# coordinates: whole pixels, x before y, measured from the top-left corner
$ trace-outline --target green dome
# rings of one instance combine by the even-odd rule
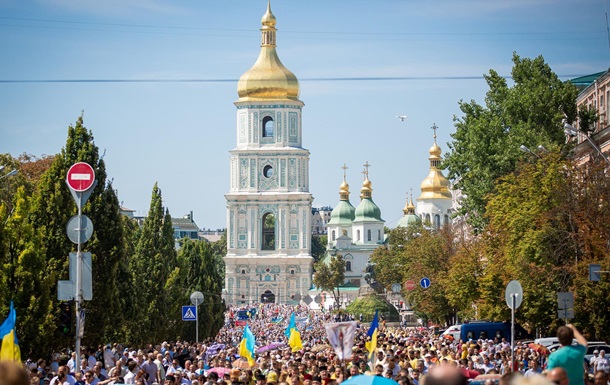
[[[407,227],[411,224],[413,223],[417,223],[421,222],[421,219],[415,214],[407,214],[407,215],[402,216],[397,225],[397,227]]]
[[[358,206],[355,211],[355,217],[354,221],[383,221],[381,218],[381,212],[378,206],[373,202],[371,198],[363,198]]]
[[[351,203],[347,200],[341,200],[337,206],[332,210],[331,214],[331,218],[327,225],[351,225],[351,223],[354,219],[356,210]]]

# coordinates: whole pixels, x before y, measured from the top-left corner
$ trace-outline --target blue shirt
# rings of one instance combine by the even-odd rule
[[[563,346],[549,356],[547,367],[548,370],[552,369],[556,367],[560,367],[566,370],[569,380],[569,385],[584,385],[584,359],[586,351],[586,347],[582,345]]]

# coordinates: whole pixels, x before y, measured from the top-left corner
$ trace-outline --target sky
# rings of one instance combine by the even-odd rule
[[[229,151],[236,146],[236,88],[239,77],[254,64],[260,49],[260,24],[267,0],[0,0],[0,153],[46,155],[59,153],[66,142],[67,129],[83,112],[85,126],[92,131],[122,205],[144,216],[148,210],[153,186],[157,182],[173,218],[191,213],[199,228],[226,228],[225,194],[229,192]],[[345,162],[353,206],[357,206],[364,162],[369,162],[374,201],[378,204],[388,227],[396,227],[410,190],[416,199],[429,169],[428,150],[433,143],[432,124],[438,125],[437,142],[446,153],[454,128],[454,118],[460,118],[459,100],[483,103],[488,87],[483,78],[491,69],[510,77],[513,53],[530,58],[541,56],[563,80],[607,70],[610,62],[605,0],[272,0],[271,9],[277,19],[277,50],[282,63],[299,78],[303,113],[303,146],[310,151],[310,190],[316,207],[337,205]]]

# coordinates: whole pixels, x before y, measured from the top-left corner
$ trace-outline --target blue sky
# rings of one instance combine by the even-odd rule
[[[25,152],[37,155],[58,153],[65,143],[67,130],[84,109],[85,125],[92,131],[123,205],[145,216],[154,182],[158,182],[166,205],[175,218],[193,211],[195,220],[201,228],[225,228],[225,195],[229,189],[229,150],[235,147],[236,80],[254,63],[259,53],[261,19],[267,0],[103,0],[0,0],[0,152],[16,155]],[[473,100],[483,104],[487,86],[481,76],[491,69],[510,76],[512,52],[531,58],[542,55],[556,73],[565,78],[608,70],[610,59],[605,13],[607,0],[349,0],[273,0],[270,6],[277,19],[279,57],[300,80],[300,98],[305,104],[303,112],[303,144],[310,152],[310,191],[314,197],[314,206],[336,205],[342,176],[341,166],[346,162],[353,204],[357,204],[364,162],[369,161],[374,199],[389,227],[395,227],[410,188],[417,198],[420,184],[428,172],[428,149],[432,144],[432,124],[438,124],[438,143],[445,152],[454,128],[453,115],[460,116],[458,100]],[[138,80],[209,79],[215,82],[3,82],[15,80],[110,80]],[[412,78],[401,80],[382,80],[388,77]],[[356,78],[369,80],[331,80],[339,78]],[[404,123],[396,115],[409,115]]]

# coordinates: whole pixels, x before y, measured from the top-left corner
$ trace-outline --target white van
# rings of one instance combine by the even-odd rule
[[[460,340],[461,324],[457,324],[459,325],[454,325],[447,328],[442,334],[443,337],[447,335],[448,335],[452,336],[454,340]]]

